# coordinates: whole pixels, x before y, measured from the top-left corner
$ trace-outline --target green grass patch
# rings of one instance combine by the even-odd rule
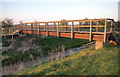
[[[12,43],[3,38],[2,41],[2,47],[7,47]]]
[[[55,49],[62,45],[66,46],[65,47],[65,49],[66,49],[82,46],[84,44],[89,42],[89,40],[79,39],[62,38],[52,37],[47,37],[43,38],[37,35],[30,35],[28,34],[27,36],[21,37],[15,39],[15,43],[14,48],[16,49],[10,49],[7,51],[5,51],[1,54],[4,56],[9,56],[9,58],[3,60],[2,63],[3,67],[5,65],[13,64],[16,63],[20,61],[29,61],[31,60],[30,55],[31,53],[35,60],[39,55],[40,58],[40,52],[39,54],[38,49],[31,49],[27,51],[26,50],[24,54],[23,51],[17,51],[18,48],[22,47],[22,43],[23,41],[28,43],[29,44],[35,45],[33,44],[35,44],[43,49],[41,49],[42,51],[43,56],[47,56],[49,51],[50,52],[53,50],[57,50]],[[32,43],[29,43],[28,40],[30,40],[33,39]],[[5,46],[7,46],[7,44],[8,43],[3,43],[6,44]],[[6,42],[6,40],[4,41]]]
[[[118,75],[118,51],[119,51],[117,46],[115,46],[112,44],[110,44],[103,48],[98,50],[94,50],[92,47],[92,49],[86,50],[80,53],[78,52],[70,56],[63,58],[65,59],[60,59],[57,61],[52,62],[43,64],[42,66],[34,67],[34,66],[25,70],[20,73],[17,74],[22,75],[30,75],[32,77],[32,75]]]

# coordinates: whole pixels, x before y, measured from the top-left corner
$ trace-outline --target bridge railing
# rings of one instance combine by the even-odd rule
[[[40,31],[45,31],[47,36],[48,35],[50,34],[47,34],[51,31],[56,31],[58,38],[60,35],[59,36],[60,32],[70,32],[71,34],[71,38],[74,38],[74,33],[83,34],[89,34],[89,39],[91,42],[93,35],[104,35],[104,41],[105,43],[106,39],[107,32],[112,32],[112,28],[114,20],[112,19],[85,19],[83,20],[72,20],[62,21],[58,21],[42,22],[37,22],[23,23],[19,24],[21,25],[20,29],[25,31],[26,34],[28,30],[32,32],[33,31],[38,31],[38,34],[40,34]],[[63,22],[64,24],[64,25],[62,24]]]

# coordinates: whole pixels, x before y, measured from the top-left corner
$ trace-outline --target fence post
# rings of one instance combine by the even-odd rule
[[[79,26],[78,31],[80,31],[80,28],[81,22],[79,22]]]
[[[107,18],[105,21],[104,33],[104,44],[106,41],[106,32],[107,22]]]
[[[71,30],[71,39],[73,39],[73,30],[74,26],[73,28],[73,23],[72,21]]]
[[[31,36],[33,33],[33,23],[31,23]]]
[[[23,30],[22,23],[20,23],[20,29],[21,27],[20,31],[21,30]],[[21,31],[21,35],[22,35],[22,31]]]
[[[111,21],[111,25],[110,32],[112,32],[113,22],[114,21]]]
[[[25,24],[25,36],[27,33],[27,24]]]
[[[36,23],[38,28],[38,35],[40,35],[40,28],[39,30],[40,26],[39,23]]]
[[[59,39],[59,23],[58,21],[57,30],[57,36]]]
[[[18,24],[19,29],[20,31],[20,24]]]
[[[90,33],[89,37],[89,41],[92,41],[92,21],[90,21],[90,31],[89,35]]]
[[[96,32],[98,32],[98,27],[97,27],[96,28]],[[99,25],[97,20],[97,26],[98,26]]]
[[[46,36],[50,35],[48,33],[48,23],[46,23]]]
[[[54,32],[55,28],[56,25],[54,21],[54,25],[53,28],[54,26],[53,30]]]

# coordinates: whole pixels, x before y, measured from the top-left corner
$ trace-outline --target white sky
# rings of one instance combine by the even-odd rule
[[[34,22],[35,20],[40,21],[55,21],[63,19],[73,20],[78,19],[82,19],[87,18],[91,19],[98,18],[112,18],[116,20],[118,20],[118,1],[120,0],[2,0],[0,3],[1,6],[1,2],[2,4],[2,8],[0,5],[0,10],[1,12],[0,13],[2,17],[0,17],[0,19],[2,19],[6,17],[11,18],[14,20],[14,23],[19,23],[20,19],[21,20],[24,22]]]

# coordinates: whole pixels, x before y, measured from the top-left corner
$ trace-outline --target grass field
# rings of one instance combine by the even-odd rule
[[[65,46],[65,50],[66,49],[82,46],[84,44],[89,42],[89,40],[79,39],[62,38],[57,39],[59,38],[56,37],[47,37],[43,38],[37,35],[32,35],[34,36],[29,35],[21,37],[15,39],[14,49],[10,49],[6,51],[5,51],[2,53],[3,57],[6,56],[10,57],[3,60],[2,61],[2,65],[7,65],[16,63],[22,61],[29,61],[31,60],[30,55],[31,53],[35,60],[39,55],[40,58],[40,52],[38,52],[39,48],[41,48],[43,56],[49,55],[48,54],[48,52],[52,52],[50,51],[54,50],[60,46],[63,45]],[[23,47],[24,49],[25,44],[31,47],[32,47],[34,44],[36,48],[38,45],[38,48],[30,49],[26,51],[23,54],[23,51],[17,51],[18,48]],[[6,47],[10,45],[12,43],[7,41],[8,40],[3,39],[2,42],[3,42],[3,46]],[[30,40],[32,39],[33,39],[31,43]]]
[[[85,51],[83,51],[79,53],[79,52],[70,56],[63,58],[65,59],[60,59],[57,61],[52,62],[48,63],[43,64],[45,65],[39,66],[34,66],[28,69],[27,69],[20,73],[17,74],[22,75],[30,75],[32,77],[32,75],[118,75],[118,53],[120,50],[119,51],[119,46],[115,46],[112,44],[110,44],[103,48],[98,50],[94,50],[93,48]]]

